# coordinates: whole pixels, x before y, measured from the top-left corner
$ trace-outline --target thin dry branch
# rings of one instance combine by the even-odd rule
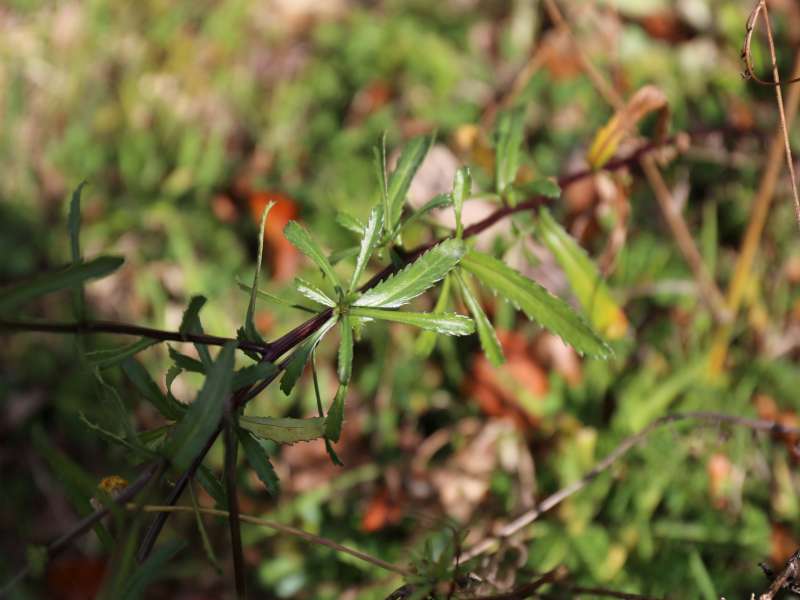
[[[485,539],[466,551],[462,557],[465,561],[476,557],[491,549],[502,539],[511,537],[568,498],[583,489],[631,450],[649,437],[655,431],[669,424],[681,421],[697,421],[701,423],[726,424],[744,427],[757,431],[766,431],[773,434],[800,434],[800,427],[792,427],[776,422],[709,412],[692,412],[667,415],[656,420],[638,433],[625,439],[616,448],[580,479],[545,498],[537,505],[519,516],[509,523],[497,529],[493,536]]]
[[[800,550],[798,550],[788,560],[784,568],[773,580],[767,591],[763,593],[759,596],[758,600],[773,600],[782,589],[789,588],[794,585],[800,573]]]
[[[650,156],[643,156],[639,162],[653,191],[663,215],[679,249],[690,268],[696,281],[703,300],[718,323],[724,323],[730,320],[723,297],[713,278],[707,269],[691,234],[654,159]],[[545,0],[544,4],[552,23],[567,35],[584,72],[600,95],[616,111],[623,111],[625,104],[624,99],[609,83],[591,62],[576,39],[569,24],[565,19],[554,0]]]

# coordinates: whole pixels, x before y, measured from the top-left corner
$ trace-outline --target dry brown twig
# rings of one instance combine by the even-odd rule
[[[679,249],[694,275],[703,300],[718,323],[725,323],[730,319],[724,299],[713,278],[707,269],[685,221],[676,206],[671,193],[653,157],[642,157],[639,163],[653,191],[663,215]],[[594,66],[585,54],[576,39],[569,24],[565,19],[554,0],[545,0],[544,5],[552,22],[569,37],[582,69],[602,98],[616,111],[624,110],[625,102],[621,95],[610,85],[606,79]]]
[[[790,143],[786,116],[781,87],[780,75],[778,67],[774,41],[766,0],[759,0],[747,20],[745,40],[742,55],[745,62],[747,75],[759,84],[774,86],[783,137],[786,162],[790,177],[793,196],[796,219],[800,228],[800,197],[798,193]],[[763,17],[770,55],[772,70],[773,82],[768,82],[761,79],[756,75],[752,65],[752,38],[759,15]],[[793,77],[786,84],[800,81],[799,77]]]
[[[791,588],[795,583],[800,573],[800,550],[797,550],[788,560],[784,568],[773,580],[767,591],[758,596],[758,600],[773,600],[782,589]]]

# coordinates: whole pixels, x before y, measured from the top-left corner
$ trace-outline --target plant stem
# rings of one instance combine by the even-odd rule
[[[228,519],[231,539],[237,600],[246,600],[246,579],[241,534],[236,479],[237,456],[238,444],[234,429],[235,425],[235,414],[231,409],[229,403],[224,416],[225,462],[225,479],[229,512]]]

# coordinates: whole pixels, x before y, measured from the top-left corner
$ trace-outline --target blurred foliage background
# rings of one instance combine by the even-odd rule
[[[112,2],[7,0],[0,8],[0,276],[4,283],[69,262],[65,198],[85,178],[82,238],[86,255],[108,252],[127,258],[119,274],[87,288],[93,316],[176,330],[190,295],[205,294],[204,325],[210,334],[234,335],[248,299],[236,286],[237,275],[249,280],[257,248],[257,217],[267,200],[278,200],[267,230],[268,290],[283,293],[294,275],[315,276],[280,235],[287,219],[300,218],[330,250],[354,244],[354,237],[334,221],[340,209],[363,219],[378,189],[371,149],[385,130],[390,150],[415,134],[436,130],[438,140],[411,192],[412,205],[448,189],[457,165],[475,164],[478,184],[490,181],[492,112],[524,66],[535,65],[517,99],[525,106],[524,176],[556,176],[585,168],[585,151],[611,113],[583,74],[573,52],[534,0],[486,1],[225,0]],[[491,297],[483,298],[501,334],[508,363],[490,368],[473,339],[441,343],[429,361],[415,357],[415,332],[403,327],[371,327],[357,346],[348,418],[339,451],[346,467],[331,466],[321,441],[273,450],[283,494],[271,499],[253,474],[243,471],[242,512],[279,519],[395,562],[406,562],[426,538],[467,531],[468,544],[586,472],[621,440],[669,411],[709,410],[797,423],[800,248],[785,177],[776,198],[722,379],[710,381],[702,369],[715,328],[646,184],[636,169],[619,175],[599,174],[568,189],[552,210],[594,257],[610,255],[608,279],[631,324],[612,361],[586,361]],[[563,563],[574,583],[683,598],[747,597],[765,585],[758,561],[780,563],[797,547],[800,534],[796,442],[717,427],[663,430],[610,471],[526,530],[524,542],[481,563],[500,582],[523,581]],[[708,266],[722,287],[729,281],[776,119],[773,92],[742,79],[739,54],[751,2],[711,0],[608,0],[593,3],[565,2],[579,42],[626,98],[644,84],[656,84],[669,98],[671,132],[690,132],[690,144],[664,158],[666,176]],[[102,416],[105,401],[75,357],[75,341],[37,333],[4,337],[0,357],[0,462],[4,491],[0,498],[0,575],[5,581],[22,559],[20,549],[55,537],[77,518],[56,466],[67,459],[94,477],[133,473],[123,454],[92,435],[79,415]],[[331,550],[245,526],[246,556],[255,597],[382,599],[402,581]],[[192,518],[175,517],[167,534],[194,539],[147,598],[218,598],[231,586],[206,560]],[[104,572],[104,549],[93,533],[50,566],[42,578],[17,588],[18,597],[86,598]],[[506,260],[562,293],[566,282],[530,234],[518,242],[510,223],[485,233],[478,243],[507,249]],[[309,377],[287,398],[274,385],[253,402],[252,414],[304,416],[316,411]],[[800,37],[800,10],[794,2],[770,2],[783,74]],[[120,372],[104,373],[142,429],[159,423]],[[303,314],[262,303],[256,321],[268,340],[303,321]],[[69,298],[54,295],[34,304],[25,316],[71,320]],[[324,343],[317,357],[324,396],[335,392],[335,343]],[[140,355],[162,385],[169,358],[160,346]],[[212,544],[229,574],[226,525],[211,521]],[[180,398],[191,399],[199,381],[183,374],[172,387]],[[421,225],[403,240],[408,247],[427,241],[431,229]],[[115,338],[96,336],[92,347],[114,346]],[[222,451],[215,448],[209,464],[221,467]],[[621,227],[624,242],[615,249],[610,241]],[[513,225],[523,232],[530,222],[523,215]]]

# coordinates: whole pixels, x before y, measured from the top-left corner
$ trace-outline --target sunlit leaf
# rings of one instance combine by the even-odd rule
[[[360,236],[364,230],[364,225],[361,221],[349,214],[338,210],[335,217],[336,222],[345,229],[346,229]]]
[[[313,302],[324,306],[331,307],[336,305],[335,301],[313,284],[299,277],[295,277],[295,287],[298,292]]]
[[[189,407],[184,416],[178,424],[168,446],[167,452],[175,466],[180,469],[186,469],[206,442],[208,438],[218,427],[224,405],[231,390],[236,342],[228,342],[222,348],[217,358],[208,371],[204,384],[195,400]]]
[[[470,171],[468,167],[461,167],[456,172],[453,183],[452,200],[454,208],[456,221],[456,238],[461,239],[463,231],[463,227],[461,217],[464,202],[470,197],[472,184],[471,175]]]
[[[253,434],[239,427],[237,430],[237,435],[242,446],[245,452],[246,459],[266,488],[270,495],[277,496],[280,491],[280,485],[278,477],[269,459],[266,449],[260,440],[253,436]]]
[[[286,226],[284,230],[285,237],[299,250],[313,261],[329,280],[334,287],[341,287],[330,263],[318,244],[310,235],[307,230],[295,221],[290,221]]]
[[[375,207],[371,212],[368,221],[361,234],[361,241],[358,254],[348,290],[352,292],[355,290],[359,280],[378,242],[382,224],[382,212],[379,207]]]
[[[544,288],[492,256],[470,250],[463,258],[461,264],[463,268],[473,274],[485,285],[522,310],[528,317],[559,336],[579,352],[594,356],[604,357],[609,355],[611,351],[607,345],[571,307],[562,300],[551,294]]]
[[[443,334],[459,336],[469,335],[475,332],[475,323],[468,317],[456,314],[439,314],[402,311],[380,308],[352,307],[350,312],[353,316],[373,318],[406,324]]]
[[[348,383],[351,377],[353,356],[353,332],[349,317],[345,315],[340,318],[340,343],[339,347],[337,372],[340,383]]]
[[[486,315],[479,301],[474,294],[471,288],[470,282],[465,273],[463,275],[456,271],[453,275],[458,284],[460,292],[466,306],[474,318],[482,349],[487,358],[492,365],[497,366],[501,365],[504,361],[503,351],[493,326]]]
[[[407,303],[427,290],[443,278],[452,268],[456,266],[464,253],[464,245],[460,240],[450,239],[435,246],[404,269],[383,281],[363,294],[354,301],[353,306],[395,308]]]
[[[386,230],[392,233],[399,222],[406,197],[413,178],[431,147],[433,143],[433,135],[427,135],[412,139],[405,146],[394,170],[389,178],[388,189],[387,212],[384,216]]]
[[[614,299],[597,267],[581,246],[555,221],[546,209],[541,209],[537,223],[537,232],[541,240],[553,254],[566,275],[572,289],[581,305],[589,316],[590,323],[609,339],[619,339],[626,334],[628,326],[627,319],[622,309]]]
[[[58,271],[42,273],[22,282],[7,287],[0,290],[0,311],[9,311],[37,297],[60,290],[73,288],[88,280],[104,277],[119,268],[125,260],[121,257],[103,256],[90,261],[73,265]]]
[[[407,227],[418,220],[422,218],[429,213],[434,210],[445,208],[453,204],[451,194],[437,194],[417,210],[412,213],[403,223],[403,227]]]
[[[427,358],[431,353],[436,345],[437,335],[436,331],[424,330],[420,335],[415,344],[415,351],[417,355],[423,358]],[[448,305],[451,286],[451,277],[449,275],[444,278],[438,298],[432,314],[439,315],[444,313]]]
[[[292,444],[298,442],[312,441],[323,436],[325,429],[325,419],[320,417],[303,419],[290,418],[257,417],[243,416],[239,418],[239,426],[244,429],[263,439],[268,439],[280,444]]]

